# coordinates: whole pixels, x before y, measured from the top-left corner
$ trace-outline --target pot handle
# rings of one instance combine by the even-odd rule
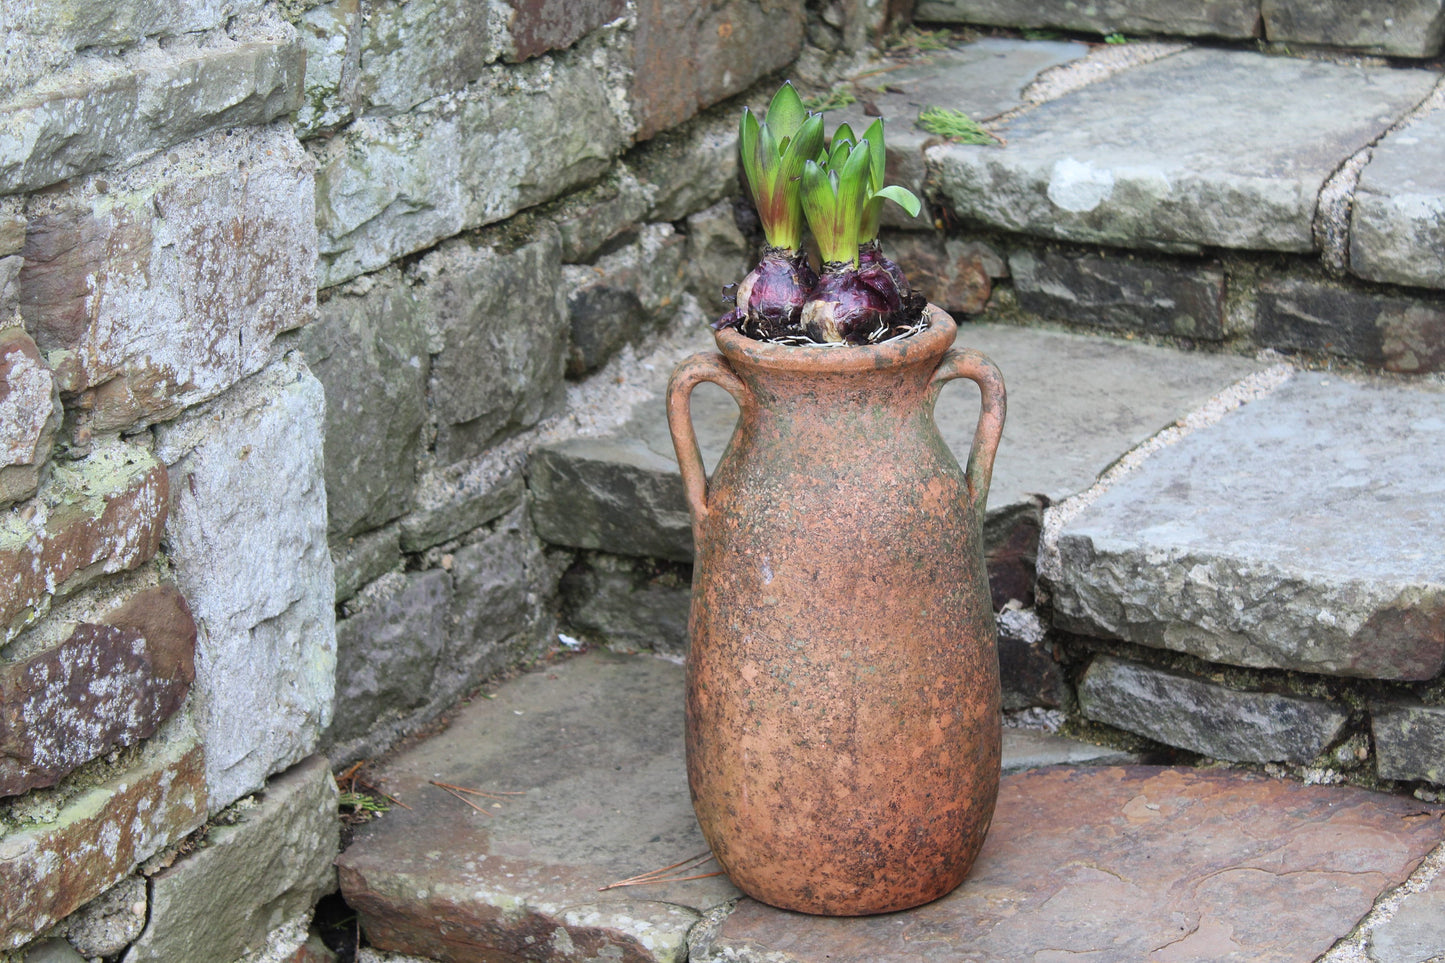
[[[685,497],[691,513],[695,532],[698,524],[708,515],[707,494],[707,478],[690,412],[691,391],[701,382],[708,381],[723,387],[742,408],[748,393],[746,387],[728,365],[724,356],[717,352],[706,351],[694,354],[680,362],[674,370],[667,388],[667,418],[683,482]]]
[[[981,518],[985,510],[995,455],[1000,442],[1006,414],[1006,393],[1003,378],[997,366],[980,352],[971,349],[951,348],[944,355],[930,382],[930,401],[935,402],[944,383],[961,377],[974,381],[981,391],[981,408],[967,465],[966,474],[972,505]]]

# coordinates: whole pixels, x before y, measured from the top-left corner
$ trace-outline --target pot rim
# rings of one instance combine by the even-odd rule
[[[956,339],[957,327],[951,316],[930,302],[923,310],[929,326],[912,336],[890,344],[835,347],[778,344],[752,339],[731,328],[714,332],[718,347],[728,359],[766,370],[783,370],[796,372],[843,373],[870,371],[938,360]]]

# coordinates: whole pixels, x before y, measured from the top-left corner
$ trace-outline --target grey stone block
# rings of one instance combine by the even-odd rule
[[[1009,255],[1009,268],[1020,308],[1039,316],[1082,324],[1215,341],[1224,339],[1225,276],[1218,262],[1169,261],[1128,254],[1105,255],[1047,249],[1040,251],[1017,249]]]
[[[422,506],[400,521],[401,549],[407,552],[420,552],[459,537],[496,519],[521,503],[526,494],[521,474],[508,474],[490,483],[477,485],[464,478],[452,479],[444,472],[433,472],[426,478],[422,487]]]
[[[556,225],[561,237],[563,263],[578,264],[591,261],[608,241],[634,228],[648,214],[651,192],[624,163],[616,165],[600,180],[543,207],[538,213]]]
[[[1280,694],[1244,691],[1109,657],[1097,657],[1080,682],[1078,692],[1080,710],[1087,718],[1217,759],[1234,761],[1306,763],[1318,755],[1337,736],[1348,717],[1346,712],[1324,702]]]
[[[568,52],[543,56],[515,67],[492,66],[479,81],[455,97],[439,98],[432,110],[361,118],[332,139],[308,143],[319,164],[316,181],[317,224],[320,234],[319,286],[328,287],[472,228],[494,223],[604,175],[629,142],[633,131],[631,118],[614,102],[612,76],[629,58],[628,35],[615,27],[597,31]]]
[[[1445,300],[1435,300],[1356,289],[1342,284],[1310,279],[1269,279],[1258,284],[1256,341],[1271,347],[1342,356],[1398,372],[1419,373],[1445,369]]]
[[[688,644],[688,624],[691,595],[691,572],[685,565],[589,552],[583,554],[561,580],[562,623],[568,631],[611,648],[673,652],[685,652]]]
[[[1005,608],[997,614],[998,648],[1003,710],[1009,711],[1035,707],[1057,708],[1064,704],[1068,686],[1063,671],[1046,642],[1047,628],[1033,609]]]
[[[0,104],[0,128],[6,135],[0,142],[0,193],[31,191],[124,161],[132,161],[210,131],[231,127],[263,125],[294,111],[301,103],[304,50],[285,24],[267,23],[256,39],[214,38],[204,45],[188,38],[113,65],[99,75],[76,72]]]
[[[707,316],[718,316],[731,309],[734,303],[724,299],[734,294],[728,286],[739,284],[753,266],[756,260],[750,244],[736,225],[733,200],[724,200],[687,218],[686,286]]]
[[[434,676],[447,644],[452,592],[451,576],[440,568],[423,571],[385,576],[356,601],[354,613],[338,622],[335,713],[325,737],[328,745],[341,744],[367,733],[377,722],[402,717],[431,700]]]
[[[148,889],[146,880],[138,875],[126,878],[67,918],[58,929],[74,949],[88,958],[111,956],[123,951],[142,933],[148,914]]]
[[[297,343],[327,394],[325,464],[329,529],[333,537],[346,537],[382,525],[408,511],[414,500],[422,430],[426,415],[426,390],[431,367],[425,311],[412,290],[392,271],[360,295],[336,290],[319,309],[317,322],[301,331]]]
[[[670,224],[649,224],[641,230],[637,239],[587,265],[569,265],[563,268],[570,336],[566,373],[577,378],[604,365],[623,345],[637,343],[650,331],[659,326],[677,306],[683,293],[687,238],[675,232]]]
[[[255,803],[235,809],[235,821],[211,828],[206,845],[151,878],[151,910],[145,930],[123,958],[125,963],[168,963],[179,960],[233,960],[264,942],[271,929],[311,908],[319,897],[336,889],[333,861],[339,849],[336,787],[324,758],[313,756],[268,781],[264,794]]]
[[[1079,766],[1118,766],[1139,764],[1145,761],[1140,754],[1096,745],[1048,732],[1004,727],[1002,734],[1002,772],[1009,773],[1058,765]]]
[[[480,682],[539,654],[549,640],[558,573],[552,570],[523,506],[517,506],[477,540],[456,550],[452,570],[454,590],[445,655],[438,665],[432,692],[450,701],[466,693]]]
[[[556,231],[545,226],[533,240],[508,251],[497,238],[461,239],[447,242],[416,265],[423,311],[436,330],[440,346],[434,347],[428,398],[436,425],[435,453],[441,465],[480,455],[502,437],[531,426],[558,409],[562,401],[567,322],[560,286],[560,243]]]
[[[1390,283],[1445,289],[1445,262],[1440,252],[1445,249],[1445,171],[1436,161],[1445,151],[1445,110],[1437,110],[1388,135],[1376,146],[1361,175],[1352,203],[1349,270],[1360,277]]]
[[[1445,707],[1397,703],[1378,706],[1372,711],[1372,727],[1377,757],[1377,770],[1382,778],[1404,780],[1422,780],[1445,785]]]
[[[1428,680],[1445,667],[1445,576],[1436,533],[1445,530],[1445,392],[1317,374],[1297,374],[1283,386],[1151,455],[1063,526],[1058,541],[1060,573],[1052,587],[1055,624],[1074,631],[1187,652],[1209,661],[1367,678]]]
[[[679,221],[738,190],[737,111],[720,109],[700,116],[686,124],[659,133],[636,148],[627,156],[627,165],[648,194],[647,219],[655,221]]]
[[[399,526],[389,526],[380,530],[331,541],[331,551],[336,584],[335,601],[338,605],[347,602],[367,585],[398,566],[402,558]]]
[[[1438,0],[1393,0],[1384,4],[1367,0],[1337,0],[1327,5],[1304,0],[1263,0],[1260,6],[1266,38],[1272,42],[1314,44],[1348,48],[1381,55],[1426,58],[1438,53],[1445,34],[1445,6]]]
[[[295,117],[297,136],[307,138],[332,130],[354,118],[357,97],[356,86],[364,21],[360,0],[333,0],[296,13],[293,19],[306,56],[303,98]]]
[[[1123,247],[1195,252],[1206,246],[1260,250],[1309,251],[1314,248],[1313,221],[1319,189],[1341,163],[1411,109],[1432,89],[1437,76],[1430,71],[1342,65],[1236,51],[1193,49],[1127,70],[1023,113],[998,129],[1008,147],[946,145],[927,148],[926,154],[944,199],[962,218],[1008,231]]]
[[[1432,963],[1445,955],[1445,883],[1438,875],[1426,890],[1407,894],[1391,917],[1371,932],[1367,948],[1369,963]]]
[[[322,457],[324,389],[294,352],[221,398],[156,429],[156,452],[186,484],[175,485],[166,534],[177,583],[189,602],[203,639],[191,704],[198,706],[212,812],[257,789],[271,773],[308,756],[331,717],[335,662],[334,576],[327,542]]]
[[[1102,34],[1115,32],[1242,39],[1255,36],[1259,16],[1257,0],[1106,0],[1102,2],[1082,2],[1075,0],[1044,4],[1023,0],[919,0],[914,17],[920,21],[983,24],[1014,27],[1063,29]]]
[[[605,551],[610,553],[690,561],[692,556],[692,532],[676,462],[634,438],[580,438],[538,448],[528,460],[527,481],[532,497],[532,518],[538,534],[550,544]]]

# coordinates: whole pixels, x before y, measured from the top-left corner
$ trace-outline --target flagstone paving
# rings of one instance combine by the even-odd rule
[[[1007,960],[1309,961],[1351,931],[1379,896],[1401,884],[1445,835],[1445,808],[1337,785],[1307,786],[1240,771],[1138,766],[1043,766],[1006,775],[990,837],[969,879],[952,896],[909,912],[857,919],[823,919],[779,911],[742,897],[722,876],[603,890],[606,885],[706,852],[689,804],[682,756],[682,667],[657,657],[592,653],[538,668],[459,709],[448,729],[397,753],[367,777],[398,803],[382,818],[362,827],[339,861],[342,890],[374,947],[445,963],[498,959],[773,963]],[[1381,950],[1430,938],[1420,907],[1373,931]],[[1080,753],[1079,744],[1064,739],[1054,756],[1036,754],[1036,764]],[[432,782],[497,793],[487,796],[450,794]],[[687,876],[716,870],[710,862],[677,871]]]

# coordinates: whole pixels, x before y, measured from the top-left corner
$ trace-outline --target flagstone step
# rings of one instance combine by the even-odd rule
[[[1203,354],[1045,330],[990,324],[961,325],[956,344],[981,350],[1002,369],[1008,392],[1007,423],[996,461],[988,508],[990,547],[1004,549],[1017,524],[1037,525],[1041,506],[1088,488],[1115,459],[1237,381],[1267,367],[1259,361],[1233,356]],[[615,434],[569,440],[545,446],[532,455],[527,469],[533,520],[540,537],[553,544],[625,555],[688,561],[692,558],[691,531],[664,411],[663,394],[670,365],[656,370],[653,396],[636,404],[631,420]],[[705,383],[693,393],[692,414],[705,464],[712,469],[730,437],[738,408],[722,389]],[[961,462],[966,460],[977,418],[978,391],[971,383],[959,382],[944,388],[934,415],[942,435]],[[692,349],[714,349],[711,337],[702,331]]]
[[[909,961],[1060,959],[1079,953],[1098,961],[1313,960],[1352,930],[1377,899],[1400,885],[1445,835],[1442,808],[1347,787],[1305,786],[1246,773],[1145,766],[1048,766],[1087,754],[1088,746],[1054,736],[1052,756],[1005,730],[1005,766],[1029,752],[1036,767],[1005,775],[993,828],[970,878],[952,895],[916,911],[862,919],[822,919],[778,911],[744,898],[721,876],[606,889],[602,887],[706,852],[689,803],[682,748],[683,669],[658,657],[591,653],[538,668],[457,709],[448,729],[398,752],[368,772],[368,781],[397,802],[383,817],[361,827],[338,862],[342,891],[376,950],[445,963],[492,959],[669,961]],[[1389,947],[1431,940],[1427,878],[1397,924],[1382,914],[1372,930]],[[494,793],[491,797],[444,791],[437,783]],[[703,863],[672,875],[710,874],[716,865]]]

